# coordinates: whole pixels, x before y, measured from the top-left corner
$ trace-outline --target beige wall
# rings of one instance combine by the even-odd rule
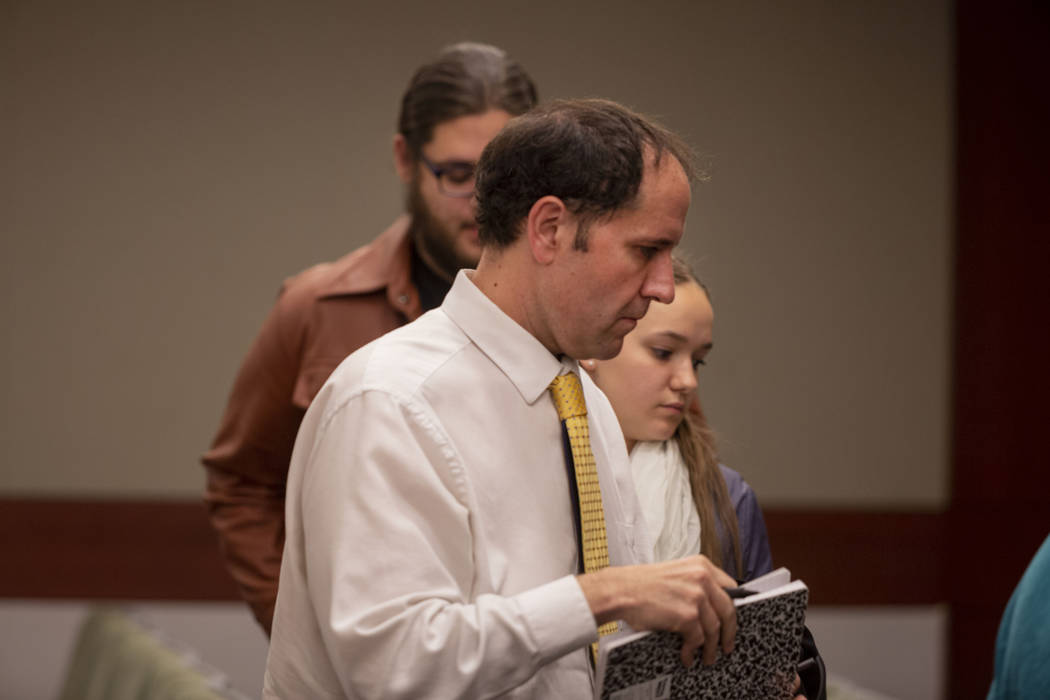
[[[501,44],[524,62],[547,97],[601,95],[661,117],[709,158],[712,180],[696,189],[685,248],[699,259],[717,308],[716,345],[700,388],[730,464],[745,473],[766,504],[937,507],[946,500],[950,271],[951,104],[950,19],[947,2],[838,3],[540,2],[499,4],[386,3],[364,12],[351,3],[205,2],[163,3],[13,3],[3,9],[4,174],[2,272],[4,384],[0,434],[0,495],[145,496],[195,497],[202,485],[197,456],[209,443],[235,370],[284,276],[369,240],[398,213],[401,199],[388,153],[398,98],[413,68],[446,43],[468,38]]]

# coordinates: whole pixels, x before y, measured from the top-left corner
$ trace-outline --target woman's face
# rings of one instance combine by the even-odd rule
[[[648,312],[625,338],[621,352],[611,360],[583,362],[593,379],[608,397],[617,415],[630,452],[637,441],[659,441],[669,439],[681,422],[697,387],[697,370],[712,347],[713,311],[705,293],[697,283],[691,281],[676,285],[674,299],[671,304],[651,303]]]

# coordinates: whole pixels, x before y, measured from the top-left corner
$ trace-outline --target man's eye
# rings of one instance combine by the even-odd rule
[[[652,259],[656,256],[660,249],[656,247],[650,246],[640,246],[639,250],[644,258],[648,259]]]
[[[466,168],[455,168],[446,170],[444,174],[448,181],[454,184],[465,184],[471,180],[474,176],[474,170]]]

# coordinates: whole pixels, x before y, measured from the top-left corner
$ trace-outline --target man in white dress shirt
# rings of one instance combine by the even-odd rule
[[[648,539],[633,487],[623,438],[610,404],[577,365],[576,358],[611,358],[652,300],[668,303],[674,295],[670,253],[682,236],[691,194],[688,152],[670,132],[609,101],[562,101],[515,119],[487,146],[478,167],[478,211],[483,252],[476,272],[461,270],[442,306],[355,352],[333,373],[308,410],[297,439],[288,480],[285,549],[263,695],[274,698],[587,698],[594,692],[588,648],[601,624],[620,620],[633,629],[669,629],[683,634],[683,661],[691,661],[701,644],[706,662],[732,647],[737,619],[723,587],[735,583],[701,556],[648,564]],[[558,416],[547,385],[567,371],[581,376],[608,535],[609,568],[581,574],[570,485]]]

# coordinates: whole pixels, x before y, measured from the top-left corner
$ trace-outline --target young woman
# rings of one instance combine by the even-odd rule
[[[647,313],[625,338],[620,354],[608,361],[583,360],[582,365],[611,400],[626,440],[634,479],[653,544],[655,562],[701,553],[736,579],[746,581],[773,569],[764,520],[753,491],[738,473],[718,463],[714,440],[696,400],[697,371],[712,348],[713,312],[708,293],[685,263],[674,259],[675,298],[671,304],[651,303]],[[826,672],[808,628],[803,634],[798,699],[826,700]]]
[[[611,401],[625,436],[637,489],[653,543],[655,561],[666,560],[701,553],[738,580],[747,580],[771,570],[772,564],[764,521],[753,491],[738,473],[718,463],[713,437],[696,402],[697,372],[711,349],[713,313],[708,294],[687,265],[678,259],[674,260],[675,298],[671,304],[652,303],[634,330],[625,337],[622,350],[613,360],[585,360],[582,364]]]

